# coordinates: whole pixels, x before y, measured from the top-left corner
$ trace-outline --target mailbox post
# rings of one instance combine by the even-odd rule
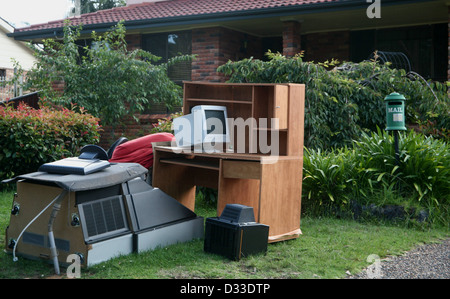
[[[398,93],[394,92],[385,97],[386,111],[386,116],[387,126],[386,130],[391,131],[406,130],[405,123],[405,97]]]
[[[386,130],[389,131],[393,131],[394,136],[395,148],[395,154],[397,163],[398,165],[399,159],[398,136],[398,131],[406,131],[405,122],[405,102],[406,98],[402,95],[396,92],[394,92],[386,96],[384,100],[386,107],[386,121],[387,125]]]

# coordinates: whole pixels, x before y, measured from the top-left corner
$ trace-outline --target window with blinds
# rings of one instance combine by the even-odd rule
[[[192,42],[191,31],[184,31],[180,32],[152,34],[144,35],[142,43],[142,49],[162,58],[158,63],[165,63],[171,58],[181,55],[190,55],[192,52]],[[190,60],[185,62],[181,62],[169,68],[168,73],[169,78],[177,84],[182,84],[182,81],[191,79],[191,64]]]
[[[192,54],[192,38],[191,31],[183,31],[179,32],[163,33],[142,35],[142,49],[162,58],[155,64],[161,63],[165,63],[171,58],[182,55],[188,55]],[[191,69],[192,71],[191,61],[186,61],[184,62],[180,62],[173,66],[169,67],[168,72],[169,78],[178,85],[182,86],[182,82],[191,80]],[[161,114],[177,112],[181,110],[181,107],[174,107],[170,112],[164,103],[152,103],[149,110],[144,111],[144,113],[153,114]]]

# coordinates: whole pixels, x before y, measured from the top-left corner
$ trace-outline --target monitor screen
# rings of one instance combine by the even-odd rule
[[[205,110],[206,125],[207,130],[207,134],[211,134],[212,133],[216,134],[225,135],[226,133],[226,123],[225,114],[223,110]]]
[[[198,105],[191,108],[191,113],[174,119],[173,122],[174,133],[176,141],[178,147],[187,147],[199,145],[204,145],[211,146],[212,144],[217,145],[221,143],[229,143],[230,141],[227,116],[227,109],[225,106],[207,105]]]

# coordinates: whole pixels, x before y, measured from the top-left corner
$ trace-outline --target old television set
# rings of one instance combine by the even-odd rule
[[[219,144],[226,144],[230,142],[229,126],[227,120],[227,108],[224,106],[204,105],[193,106],[189,114],[173,119],[173,125],[177,147],[190,147],[195,146],[210,147]]]

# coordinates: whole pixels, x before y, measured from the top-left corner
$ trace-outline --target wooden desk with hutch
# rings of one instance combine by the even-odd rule
[[[218,105],[227,107],[228,118],[256,119],[255,123],[249,122],[245,132],[246,140],[244,153],[226,151],[211,153],[180,150],[167,143],[154,144],[153,186],[159,188],[192,210],[195,210],[195,185],[218,189],[217,213],[219,217],[226,204],[237,203],[253,207],[256,221],[269,226],[269,243],[298,237],[301,233],[300,226],[301,193],[303,158],[304,103],[305,89],[304,84],[248,84],[185,82],[183,110],[185,114],[190,113],[190,109],[197,105]],[[279,147],[277,156],[262,153],[249,142],[257,133],[267,133],[269,145],[272,131],[278,134]],[[263,128],[258,120],[262,118],[270,119],[268,126]],[[278,118],[278,127],[271,127],[270,118]],[[234,140],[233,151],[237,149],[236,139]]]

